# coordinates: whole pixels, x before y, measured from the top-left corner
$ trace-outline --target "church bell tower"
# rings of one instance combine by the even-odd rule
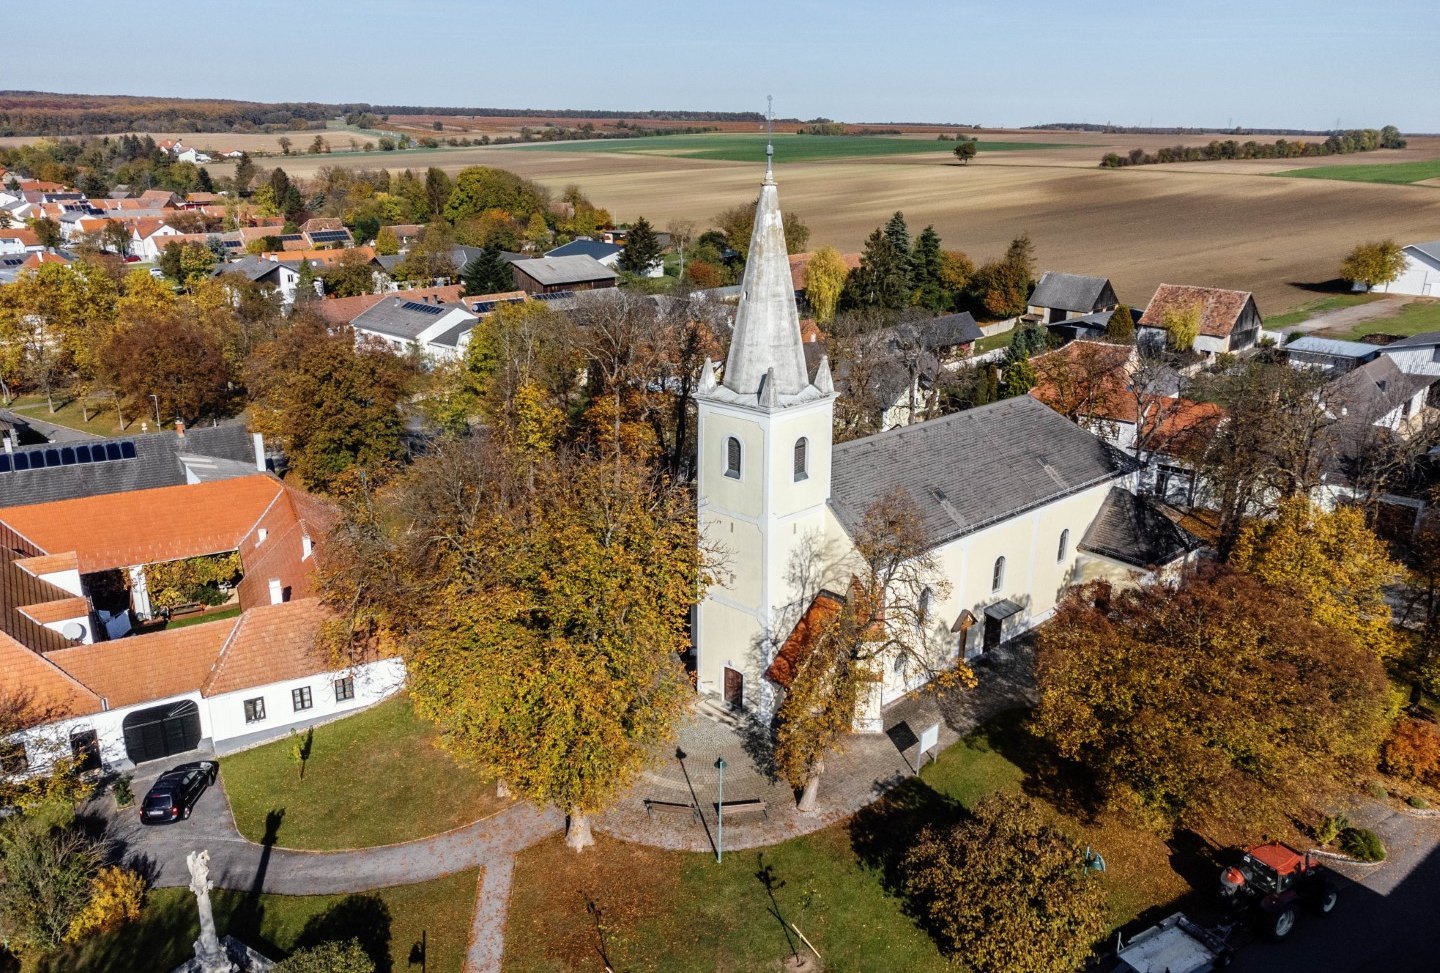
[[[712,362],[705,362],[698,394],[698,517],[701,536],[718,557],[718,580],[699,606],[695,634],[698,690],[704,695],[769,716],[777,701],[764,674],[803,608],[800,578],[825,537],[830,493],[834,391],[828,361],[821,356],[811,376],[802,342],[776,184],[767,145],[767,168],[761,186],[730,348],[719,380]]]

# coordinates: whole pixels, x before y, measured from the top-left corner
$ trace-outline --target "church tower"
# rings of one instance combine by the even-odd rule
[[[720,382],[707,360],[698,393],[698,516],[701,535],[720,560],[719,577],[699,606],[695,636],[698,691],[769,716],[777,703],[764,673],[805,607],[802,579],[825,537],[830,493],[834,391],[827,359],[821,358],[812,378],[806,365],[774,173],[767,159],[730,347]]]

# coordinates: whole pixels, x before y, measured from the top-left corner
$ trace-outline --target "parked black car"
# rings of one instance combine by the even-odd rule
[[[218,775],[218,763],[210,760],[179,765],[161,775],[147,793],[140,807],[140,819],[143,824],[163,823],[188,818],[195,803],[207,787],[215,783]]]

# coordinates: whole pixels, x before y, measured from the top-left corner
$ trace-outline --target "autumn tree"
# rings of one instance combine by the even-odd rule
[[[1274,518],[1252,520],[1242,529],[1230,557],[1230,563],[1272,588],[1289,594],[1315,623],[1344,634],[1384,659],[1394,655],[1397,642],[1384,589],[1401,577],[1401,567],[1389,558],[1386,545],[1366,525],[1361,510],[1342,506],[1326,512],[1315,507],[1307,496],[1297,495],[1282,502]]]
[[[953,308],[957,306],[964,295],[975,272],[975,265],[964,252],[952,250],[943,250],[941,254],[940,281],[949,299],[949,307]]]
[[[707,583],[702,550],[696,545],[694,504],[689,495],[623,455],[538,452],[521,464],[512,449],[475,439],[421,459],[400,486],[395,498],[397,540],[415,545],[404,573],[412,596],[387,609],[386,622],[409,652],[410,690],[418,711],[438,724],[449,749],[486,767],[522,797],[564,808],[571,818],[567,843],[578,850],[591,844],[590,817],[630,785],[683,711],[689,690],[678,656],[688,644],[686,625],[690,610]],[[350,588],[341,587],[339,600],[348,610]],[[457,464],[467,472],[455,477],[443,467]]]
[[[928,826],[918,835],[901,866],[905,891],[945,952],[977,973],[1066,973],[1084,967],[1095,943],[1111,928],[1105,885],[1085,873],[1083,852],[1074,840],[1047,822],[1037,806],[1027,797],[998,793],[979,802],[971,814],[952,826]]]
[[[376,483],[393,470],[402,453],[403,419],[398,408],[407,391],[410,378],[406,362],[382,348],[358,347],[348,328],[331,331],[323,322],[299,314],[291,325],[257,349],[249,364],[247,386],[251,393],[253,428],[282,442],[293,473],[309,488],[329,493],[344,493],[355,488],[362,477]]]
[[[0,941],[24,954],[55,950],[65,942],[72,924],[90,901],[93,881],[103,862],[103,849],[74,826],[55,827],[43,815],[13,817],[0,824]]]
[[[161,252],[156,265],[164,274],[184,287],[190,287],[197,281],[209,275],[216,262],[215,254],[204,244],[193,242],[172,243],[167,244]]]
[[[444,218],[452,223],[479,216],[487,211],[502,210],[515,219],[527,220],[532,213],[544,212],[548,209],[549,195],[542,187],[513,173],[499,169],[481,166],[471,166],[458,173],[443,210]]]
[[[160,412],[189,420],[226,414],[231,401],[233,376],[221,335],[198,318],[190,309],[177,307],[157,312],[132,314],[127,325],[116,328],[104,348],[105,376],[132,402],[145,402],[151,394],[157,396]]]
[[[398,254],[400,249],[399,241],[391,227],[379,227],[374,234],[374,244],[377,255],[384,256]]]
[[[726,243],[739,254],[742,262],[748,258],[748,250],[753,230],[754,217],[759,202],[758,197],[749,203],[735,206],[725,210],[713,217],[713,221],[723,235]],[[795,211],[784,210],[782,217],[787,253],[792,254],[804,252],[810,236],[810,229]]]
[[[834,247],[823,247],[813,253],[805,266],[805,296],[818,323],[825,324],[834,318],[845,283],[848,271],[840,253]]]
[[[28,220],[28,226],[36,235],[41,246],[47,249],[55,249],[61,247],[64,241],[59,223],[48,217],[41,217]]]
[[[1114,590],[1102,582],[1075,590],[1063,600],[1053,621],[1038,631],[1037,669],[1040,697],[1035,726],[1063,757],[1083,764],[1108,802],[1133,809],[1156,821],[1190,827],[1224,844],[1282,828],[1291,816],[1322,801],[1339,780],[1371,766],[1387,724],[1388,687],[1380,660],[1346,634],[1296,614],[1293,597],[1248,575],[1217,568],[1191,578],[1162,597],[1148,587]]]
[[[326,294],[336,297],[351,297],[374,293],[377,287],[371,259],[365,254],[352,248],[343,252],[338,260],[327,265],[318,275],[322,280]],[[297,286],[297,300],[299,291]]]
[[[996,318],[1014,317],[1024,313],[1031,286],[1034,280],[1034,265],[1033,246],[1027,234],[1013,240],[1001,260],[983,265],[972,276],[970,286],[986,313]]]
[[[775,758],[780,771],[801,795],[799,810],[813,811],[826,757],[840,746],[864,708],[875,708],[878,683],[886,668],[899,668],[915,680],[937,689],[974,685],[974,674],[963,660],[955,658],[948,625],[936,615],[936,605],[946,599],[949,590],[912,497],[898,487],[866,509],[855,535],[857,557],[850,577],[838,579],[845,592],[813,591],[815,600],[801,624],[805,644],[796,646],[794,655],[781,654],[789,684],[776,721]]]
[[[1166,308],[1162,316],[1162,326],[1165,333],[1165,344],[1168,351],[1175,352],[1185,352],[1191,350],[1198,335],[1201,318],[1201,309],[1198,304],[1182,308]]]
[[[961,165],[967,165],[969,161],[977,155],[977,145],[973,140],[967,139],[958,143],[953,150],[956,157]]]
[[[661,247],[651,224],[642,216],[631,225],[626,236],[626,242],[619,259],[619,269],[625,273],[646,275],[661,259]]]
[[[1341,264],[1339,273],[1342,278],[1369,289],[1395,281],[1405,270],[1406,258],[1402,248],[1393,240],[1364,243],[1356,246]]]
[[[297,950],[273,966],[273,973],[376,973],[376,963],[365,951],[358,940],[351,939],[341,942],[326,942]]]

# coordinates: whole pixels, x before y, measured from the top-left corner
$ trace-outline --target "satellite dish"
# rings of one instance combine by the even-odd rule
[[[73,621],[68,623],[62,628],[61,633],[64,637],[70,640],[75,641],[83,640],[87,633],[86,628],[82,623]]]

